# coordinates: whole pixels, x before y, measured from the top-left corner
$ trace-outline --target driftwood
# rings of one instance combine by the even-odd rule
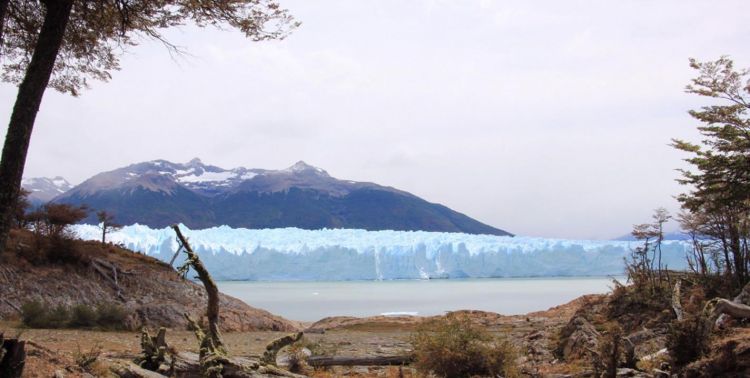
[[[750,318],[750,306],[744,304],[738,303],[724,299],[719,298],[712,300],[714,303],[714,307],[712,312],[714,316],[718,316],[718,317],[726,315],[730,316],[734,318]],[[719,321],[717,318],[717,324]]]
[[[223,344],[219,327],[219,293],[218,288],[207,270],[198,256],[192,249],[187,240],[183,235],[177,225],[173,225],[172,227],[176,234],[180,248],[184,250],[188,256],[186,263],[178,271],[184,274],[191,268],[195,270],[201,282],[203,283],[208,296],[207,310],[206,314],[208,322],[208,331],[206,336],[211,339],[211,341],[216,348],[224,350]]]
[[[188,256],[184,265],[179,268],[178,272],[185,276],[191,267],[198,275],[206,290],[208,296],[207,311],[208,328],[206,332],[188,314],[184,314],[189,326],[194,332],[200,343],[200,352],[197,356],[191,353],[176,353],[172,358],[172,374],[176,376],[201,376],[214,378],[227,377],[261,377],[274,376],[295,378],[304,377],[270,365],[267,365],[260,361],[237,357],[230,357],[222,341],[219,329],[219,293],[218,288],[207,270],[182,233],[177,225],[171,226],[176,233],[180,251],[184,250]]]
[[[672,295],[672,307],[674,311],[678,321],[682,321],[684,317],[684,312],[681,303],[681,281],[682,280],[678,279],[674,287]]]
[[[274,340],[266,346],[266,349],[262,358],[261,361],[267,364],[276,366],[276,361],[277,355],[280,350],[286,346],[294,343],[298,341],[302,338],[303,334],[301,331],[296,333],[287,335],[283,337]]]
[[[304,378],[304,376],[292,373],[282,369],[272,366],[264,366],[257,360],[239,357],[225,357],[222,374],[225,378],[240,377],[270,377]],[[173,375],[179,377],[196,377],[202,374],[199,355],[191,352],[181,352],[174,355],[175,361]]]
[[[308,358],[307,363],[311,366],[315,367],[338,366],[381,366],[404,365],[408,365],[414,361],[413,356],[407,355],[401,356],[386,356],[364,357],[327,356],[313,356]]]
[[[118,361],[110,364],[109,367],[110,371],[119,377],[124,378],[165,378],[165,376],[161,374],[145,369],[131,362],[126,362]]]
[[[25,341],[14,339],[4,339],[4,335],[0,333],[0,377],[6,378],[20,378],[23,372],[26,360]]]
[[[172,370],[168,368],[173,364],[168,359],[168,355],[167,354],[169,350],[166,340],[166,330],[164,327],[160,328],[156,336],[151,336],[146,328],[144,327],[141,332],[141,339],[142,355],[137,361],[140,367],[153,371],[157,371]]]
[[[264,363],[258,360],[238,357],[230,357],[221,339],[219,328],[219,291],[209,273],[189,244],[177,225],[173,225],[179,245],[178,251],[184,250],[188,256],[184,265],[177,270],[184,276],[191,268],[196,271],[208,294],[207,316],[208,328],[205,332],[189,314],[184,314],[190,328],[194,333],[200,344],[200,354],[171,351],[166,342],[166,331],[162,328],[153,338],[144,328],[141,339],[142,355],[138,360],[138,365],[131,362],[125,363],[114,362],[109,369],[119,377],[138,378],[162,378],[166,376],[186,377],[233,378],[262,377],[277,377],[300,378],[304,377]]]
[[[714,307],[712,312],[712,316],[716,317],[715,326],[721,329],[727,321],[729,316],[743,318],[750,317],[750,315],[740,316],[736,316],[732,314],[740,314],[744,313],[743,308],[750,304],[750,282],[743,287],[741,291],[731,302],[725,299],[716,298],[709,302],[707,306],[713,302]]]

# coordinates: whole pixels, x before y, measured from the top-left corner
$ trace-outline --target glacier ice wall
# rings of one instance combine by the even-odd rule
[[[201,230],[190,230],[182,226],[183,231],[214,277],[220,280],[351,280],[512,277],[615,275],[624,274],[623,260],[638,243],[625,241],[574,240],[411,231],[372,231],[344,229],[305,230],[293,228],[253,230],[247,229],[234,229],[224,226]],[[140,225],[132,225],[110,235],[108,240],[168,262],[178,247],[172,229],[153,229]],[[686,269],[685,256],[690,244],[678,241],[665,241],[663,248],[663,263],[672,269]],[[94,225],[76,225],[75,230],[82,239],[99,240],[102,232]]]

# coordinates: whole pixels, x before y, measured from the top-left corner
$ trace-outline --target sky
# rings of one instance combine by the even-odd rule
[[[686,111],[712,103],[683,92],[695,72],[687,66],[690,56],[705,61],[729,54],[739,67],[750,67],[750,2],[743,0],[705,1],[680,0],[640,1],[359,0],[280,0],[303,25],[285,40],[254,43],[235,31],[187,26],[165,32],[166,38],[188,51],[184,56],[172,56],[161,44],[146,40],[121,56],[121,68],[108,83],[96,82],[78,98],[47,90],[34,130],[24,177],[61,176],[76,184],[97,173],[153,158],[185,163],[195,157],[221,167],[280,169],[302,160],[342,179],[369,181],[406,190],[429,201],[440,203],[488,224],[520,235],[586,239],[607,239],[627,234],[634,224],[649,221],[653,208],[664,207],[676,214],[680,207],[673,196],[686,189],[675,182],[686,155],[669,147],[671,137],[697,141],[696,123]],[[0,119],[8,120],[17,88],[5,83],[0,86]]]

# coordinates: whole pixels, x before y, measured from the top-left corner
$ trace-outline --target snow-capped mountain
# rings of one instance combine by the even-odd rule
[[[293,228],[252,230],[231,228],[224,226],[201,230],[181,228],[216,280],[348,280],[457,278],[619,275],[624,273],[624,260],[640,242],[600,240],[574,240],[453,233],[389,231],[370,231],[351,229],[304,230]],[[154,229],[134,224],[112,234],[109,240],[169,262],[177,249],[173,229]],[[682,241],[665,241],[662,246],[662,264],[673,270],[688,270],[685,255],[691,249],[691,243]],[[101,231],[94,225],[77,225],[75,231],[82,239],[99,240]]]
[[[40,177],[30,178],[24,178],[22,181],[22,187],[30,192],[28,198],[32,205],[37,206],[47,202],[71,189],[72,185],[68,181],[63,178],[58,176],[53,178]]]
[[[504,231],[482,223],[441,205],[428,202],[407,192],[371,183],[335,179],[324,170],[300,161],[288,168],[280,170],[238,168],[227,169],[205,164],[197,158],[183,164],[160,160],[139,163],[96,175],[54,199],[57,202],[88,205],[94,209],[105,209],[115,214],[119,223],[130,224],[139,223],[154,227],[164,227],[174,223],[183,223],[192,228],[205,228],[223,225],[235,227],[258,228],[298,227],[305,229],[336,228],[357,228],[371,230],[414,230],[458,232],[477,234],[511,235]]]

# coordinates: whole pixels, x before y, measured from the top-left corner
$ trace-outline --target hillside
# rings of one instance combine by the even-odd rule
[[[73,241],[73,246],[80,257],[76,262],[51,262],[34,247],[35,240],[32,234],[26,231],[14,230],[7,248],[0,257],[0,319],[18,318],[18,310],[26,301],[39,300],[48,306],[83,304],[91,306],[114,303],[124,307],[128,314],[125,326],[129,329],[138,329],[141,325],[154,326],[163,326],[175,329],[184,329],[187,324],[182,314],[187,313],[199,319],[205,311],[206,301],[205,290],[194,282],[180,278],[171,266],[152,258],[112,245],[103,245],[98,242]],[[253,308],[230,296],[221,295],[221,327],[228,331],[273,330],[296,330],[299,325],[263,310]],[[117,271],[116,280],[113,271]]]
[[[227,169],[205,164],[196,159],[184,164],[160,160],[140,163],[98,174],[54,198],[54,202],[78,205],[84,204],[96,210],[106,210],[116,215],[118,223],[127,224],[137,223],[156,228],[162,228],[174,223],[182,223],[194,230],[224,225],[237,228],[273,228],[294,227],[306,229],[339,228],[352,228],[370,230],[413,230],[478,234],[512,235],[505,231],[480,222],[440,204],[432,203],[407,192],[373,183],[342,180],[332,177],[323,169],[311,166],[301,161],[286,169],[272,170],[240,168]],[[86,223],[97,223],[93,211]]]

